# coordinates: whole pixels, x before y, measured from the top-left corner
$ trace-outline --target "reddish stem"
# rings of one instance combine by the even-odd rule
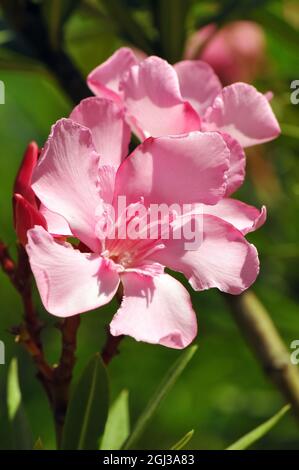
[[[115,336],[111,335],[109,328],[108,326],[107,329],[107,339],[102,351],[102,358],[105,365],[108,365],[113,357],[120,353],[119,352],[118,348],[119,344],[124,337],[124,335]]]
[[[12,328],[12,332],[16,337],[16,341],[22,344],[33,360],[37,369],[37,377],[42,384],[46,392],[54,417],[58,445],[61,440],[63,428],[69,397],[70,386],[72,378],[73,369],[76,361],[75,354],[77,339],[77,332],[80,322],[80,317],[79,315],[65,319],[58,325],[62,335],[62,349],[59,364],[52,367],[47,361],[44,355],[40,334],[42,328],[42,324],[39,319],[32,300],[32,276],[29,262],[27,254],[24,248],[20,244],[18,247],[18,263],[15,264],[9,253],[7,246],[0,239],[0,265],[9,278],[21,297],[24,311],[24,322],[20,325]]]

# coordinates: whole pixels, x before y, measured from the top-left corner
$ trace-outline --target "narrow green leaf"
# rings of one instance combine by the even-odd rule
[[[190,4],[190,0],[166,0],[157,0],[155,4],[157,9],[156,17],[160,34],[160,38],[163,57],[171,63],[174,63],[181,60],[185,43],[186,29],[186,18]]]
[[[61,25],[62,9],[62,0],[52,0],[49,5],[50,5],[49,16],[49,37],[50,43],[53,49],[57,50],[60,44],[61,40],[61,29],[62,23]]]
[[[140,24],[135,19],[127,5],[122,2],[118,0],[101,0],[101,3],[104,7],[111,19],[115,24],[118,29],[120,34],[126,39],[130,41],[132,44],[141,49],[148,54],[153,54],[153,48],[150,40],[147,36],[144,30]]]
[[[185,448],[185,447],[192,438],[194,434],[194,430],[191,430],[185,435],[175,444],[171,447],[171,450],[180,450]]]
[[[269,432],[281,419],[287,412],[290,408],[290,405],[286,405],[277,413],[271,418],[250,432],[239,439],[234,443],[225,450],[245,450],[256,442]]]
[[[280,122],[280,125],[282,133],[283,136],[290,137],[294,138],[299,139],[299,127],[295,125],[291,124],[281,124]]]
[[[13,358],[10,364],[8,373],[7,392],[7,399],[8,413],[10,421],[14,419],[21,404],[21,393],[19,385],[18,372],[18,368],[17,359]]]
[[[119,450],[122,446],[128,437],[130,432],[130,423],[128,401],[128,397],[129,395],[127,390],[123,390],[112,405],[110,409],[103,437],[100,448],[102,450]]]
[[[42,5],[43,9],[43,13],[48,29],[49,41],[51,46],[55,51],[61,47],[63,32],[63,27],[65,22],[76,8],[80,2],[77,0],[44,0]]]
[[[39,436],[35,443],[33,447],[33,450],[44,450],[44,446],[42,441],[40,437]]]
[[[164,379],[150,400],[148,404],[145,409],[136,422],[132,432],[126,442],[123,448],[126,449],[132,448],[132,447],[140,437],[144,431],[148,423],[157,409],[161,402],[165,397],[175,383],[176,382],[187,365],[192,358],[197,349],[196,345],[190,347],[185,351],[182,354],[169,370]]]
[[[7,402],[8,414],[12,436],[13,446],[15,449],[24,450],[33,449],[33,440],[30,426],[22,402],[22,398],[18,376],[18,366],[17,359],[13,358],[9,366],[7,384]]]
[[[104,430],[108,412],[109,402],[108,381],[106,369],[99,354],[96,354],[88,363],[79,380],[72,394],[67,413],[62,443],[62,450],[97,450],[99,447],[99,440]]]

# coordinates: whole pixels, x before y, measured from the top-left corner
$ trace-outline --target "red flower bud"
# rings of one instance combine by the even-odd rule
[[[39,225],[47,229],[47,223],[43,215],[39,212],[37,208],[29,202],[20,194],[15,193],[13,196],[14,216],[15,229],[20,243],[25,246],[27,243],[27,231],[32,228],[36,225]]]
[[[15,181],[13,193],[16,193],[23,196],[26,200],[36,207],[36,202],[35,195],[31,187],[32,174],[36,165],[39,153],[39,149],[36,142],[32,142],[28,144],[19,170]]]

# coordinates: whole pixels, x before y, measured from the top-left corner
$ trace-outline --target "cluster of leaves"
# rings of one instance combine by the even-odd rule
[[[99,354],[94,355],[87,364],[73,391],[67,413],[62,441],[58,446],[63,450],[127,450],[133,448],[162,401],[174,385],[197,350],[197,346],[191,346],[181,355],[168,372],[132,428],[130,429],[129,394],[127,390],[123,390],[109,408],[109,387],[107,371]],[[18,375],[18,368],[17,359],[12,359],[9,370],[7,393],[7,406],[14,448],[19,449],[28,449],[43,450],[44,446],[40,436],[34,441],[23,404]],[[271,418],[227,448],[227,450],[245,450],[270,431],[289,409],[288,404]],[[191,430],[183,436],[180,440],[170,447],[171,450],[183,450],[192,438],[195,430]]]

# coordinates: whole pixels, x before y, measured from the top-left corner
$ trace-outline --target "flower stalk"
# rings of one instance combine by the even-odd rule
[[[227,294],[223,294],[230,308],[233,317],[266,375],[275,385],[287,402],[291,404],[294,414],[299,422],[299,372],[297,367],[290,362],[290,354],[280,336],[269,314],[254,293],[250,290],[238,296],[234,296]]]
[[[44,355],[40,333],[43,326],[39,319],[32,300],[32,275],[26,251],[20,244],[18,247],[18,260],[17,265],[10,255],[7,247],[0,239],[0,263],[3,271],[7,275],[21,297],[24,311],[23,315],[24,320],[20,325],[13,327],[11,331],[15,336],[16,342],[22,345],[31,357],[37,369],[37,377],[41,383],[46,393],[53,414],[55,426],[58,447],[60,445],[69,398],[71,381],[76,360],[75,354],[77,342],[77,333],[80,323],[80,315],[67,318],[60,322],[58,326],[61,332],[62,340],[62,347],[60,359],[58,364],[53,366],[50,365]]]
[[[118,347],[121,341],[124,337],[124,335],[115,336],[111,335],[109,327],[107,327],[107,337],[106,342],[102,350],[102,359],[105,365],[108,365],[114,356],[115,356],[120,353],[119,352]]]

